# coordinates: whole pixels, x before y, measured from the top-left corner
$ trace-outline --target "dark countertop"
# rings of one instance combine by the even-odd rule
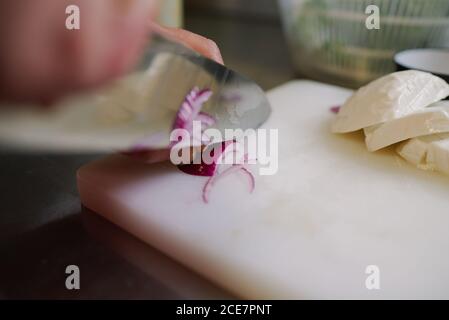
[[[230,294],[220,289],[176,262],[93,213],[82,209],[77,193],[75,176],[77,168],[102,155],[20,155],[0,153],[0,198],[1,202],[0,225],[0,298],[45,298],[160,299],[233,298]],[[273,21],[235,19],[197,15],[186,18],[186,28],[215,40],[221,48],[225,62],[230,67],[255,80],[265,89],[270,89],[293,78],[293,72],[279,22]],[[81,289],[69,291],[65,287],[65,267],[71,264],[79,266],[81,277]]]

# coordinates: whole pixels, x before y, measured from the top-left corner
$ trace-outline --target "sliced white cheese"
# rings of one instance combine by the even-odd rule
[[[449,101],[442,101],[434,104],[428,108],[421,110],[397,119],[386,122],[373,128],[365,128],[365,141],[369,151],[375,151],[388,146],[411,138],[439,133],[449,132]]]
[[[443,99],[449,95],[449,86],[444,80],[429,73],[412,70],[407,70],[390,74],[376,80],[361,88],[352,95],[340,109],[332,128],[332,132],[341,133],[355,131],[367,127],[402,117],[424,108],[435,102]]]
[[[444,173],[449,174],[449,139],[441,139],[443,140],[438,140],[431,143],[428,149],[426,160],[428,168],[439,171]]]
[[[449,174],[449,133],[437,134],[414,138],[404,142],[398,146],[397,151],[399,155],[412,164],[421,169],[428,170],[435,170]]]
[[[400,144],[399,145],[396,150],[398,154],[410,163],[414,165],[423,169],[427,169],[427,156],[430,144],[436,141],[447,139],[449,139],[449,133],[444,133],[440,134],[436,134],[418,137],[407,140]]]
[[[365,137],[371,134],[378,128],[383,124],[378,124],[380,125],[375,125],[363,128],[364,133]]]

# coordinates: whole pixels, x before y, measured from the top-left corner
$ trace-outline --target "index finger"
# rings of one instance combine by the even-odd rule
[[[208,58],[214,60],[220,64],[224,64],[222,56],[217,44],[213,41],[207,38],[202,36],[183,29],[165,27],[155,23],[151,21],[150,25],[150,29],[155,32],[164,36],[174,41],[181,43],[186,46]]]

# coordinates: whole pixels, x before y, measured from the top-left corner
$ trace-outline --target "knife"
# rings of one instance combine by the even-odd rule
[[[256,129],[270,116],[270,105],[262,89],[252,81],[180,44],[171,41],[159,35],[154,35],[138,66],[126,76],[103,88],[89,94],[79,95],[68,98],[49,110],[19,106],[0,106],[0,148],[26,152],[80,153],[99,152],[121,152],[129,150],[137,145],[156,150],[169,150],[169,137],[175,116],[187,94],[195,87],[212,89],[213,94],[202,110],[217,119],[214,127],[224,133],[224,129]]]

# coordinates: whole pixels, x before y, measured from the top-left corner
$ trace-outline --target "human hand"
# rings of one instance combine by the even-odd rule
[[[184,30],[163,27],[149,21],[153,20],[158,8],[158,0],[38,0],[0,1],[0,4],[0,82],[0,99],[5,100],[49,103],[70,92],[90,89],[121,75],[132,67],[139,58],[151,32],[158,32],[193,49],[210,58],[223,62],[218,47],[212,41]],[[65,7],[75,4],[80,8],[80,30],[68,30],[65,26]]]

